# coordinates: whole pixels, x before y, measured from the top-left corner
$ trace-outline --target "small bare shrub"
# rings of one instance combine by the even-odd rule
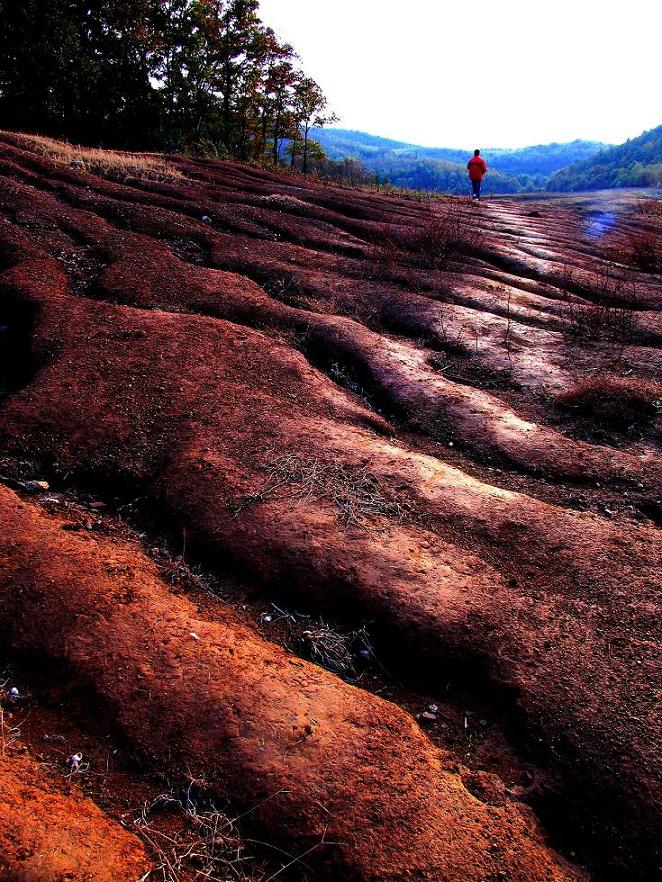
[[[391,224],[385,223],[376,226],[372,232],[371,238],[372,244],[372,260],[377,267],[381,266],[389,270],[399,265],[405,253],[403,242],[403,234],[401,230]]]
[[[662,199],[644,198],[638,201],[630,213],[630,219],[636,223],[638,229],[625,231],[620,238],[614,245],[613,250],[615,259],[626,265],[647,273],[657,273],[662,272]]]
[[[581,382],[559,395],[556,400],[561,407],[571,409],[578,415],[589,418],[598,423],[613,429],[624,429],[634,425],[640,426],[652,422],[662,411],[662,388],[656,384],[634,378],[624,378],[606,375],[593,377]]]
[[[394,228],[384,224],[374,235],[375,259],[388,266],[405,264],[426,270],[441,270],[446,268],[452,260],[478,252],[484,244],[484,235],[476,220],[480,217],[473,206],[467,206],[464,200],[454,197],[446,197],[429,205],[428,215],[419,226],[413,229]]]
[[[624,345],[632,343],[635,313],[638,302],[637,288],[635,280],[617,272],[613,268],[608,267],[595,269],[594,281],[589,294],[582,298],[575,297],[568,289],[572,280],[572,269],[560,287],[566,292],[563,302],[562,315],[568,323],[567,332],[570,337],[575,338],[610,341]]]
[[[430,216],[418,231],[407,239],[406,245],[418,265],[425,269],[439,270],[446,268],[452,259],[473,254],[483,245],[484,237],[480,228],[477,224],[477,213],[458,198],[449,197],[432,207]]]
[[[651,198],[639,199],[634,210],[635,214],[644,217],[662,218],[662,200]]]
[[[632,267],[648,273],[662,272],[662,235],[652,228],[629,234],[624,244],[619,250],[619,257],[622,262]]]

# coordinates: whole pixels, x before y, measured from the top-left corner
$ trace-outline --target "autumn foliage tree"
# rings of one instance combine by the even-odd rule
[[[336,116],[327,112],[327,100],[317,83],[308,76],[299,76],[294,86],[293,106],[296,120],[295,133],[293,137],[292,155],[293,159],[300,151],[303,174],[307,174],[310,143],[309,136],[312,128],[319,128],[329,123],[336,121]],[[303,142],[299,146],[299,141]]]
[[[253,161],[279,163],[286,144],[295,143],[294,155],[301,157],[303,170],[307,171],[310,129],[335,118],[326,113],[326,100],[319,86],[301,70],[296,52],[259,19],[257,0],[21,0],[0,0],[0,124],[5,128],[66,138],[82,143],[117,147],[207,151]]]

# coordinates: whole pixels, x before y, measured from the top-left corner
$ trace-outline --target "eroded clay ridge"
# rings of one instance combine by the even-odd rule
[[[214,622],[200,620],[194,604],[169,592],[139,548],[62,531],[63,523],[22,502],[9,490],[0,490],[0,628],[12,649],[66,662],[76,677],[91,684],[124,735],[155,770],[183,778],[192,775],[204,782],[212,794],[237,796],[271,837],[303,852],[321,878],[373,880],[481,880],[502,875],[532,882],[577,880],[581,877],[545,847],[532,820],[514,806],[490,807],[478,801],[444,767],[443,760],[410,718],[398,709],[269,644],[227,612]],[[20,767],[11,762],[2,764],[3,784]],[[58,878],[45,855],[46,878]]]
[[[636,272],[637,300],[627,340],[570,342],[568,302],[588,308],[606,295],[595,269],[612,266],[565,209],[497,202],[472,217],[485,237],[461,263],[439,271],[420,262],[414,246],[431,208],[407,201],[301,184],[237,166],[176,160],[188,177],[182,185],[119,185],[56,165],[5,136],[0,151],[3,269],[0,288],[14,366],[0,410],[0,437],[6,452],[37,457],[50,472],[149,497],[167,525],[181,528],[221,566],[239,567],[261,583],[265,597],[296,595],[321,610],[371,619],[383,649],[412,676],[440,681],[451,668],[501,695],[516,740],[546,768],[558,801],[633,878],[648,879],[655,870],[660,817],[659,664],[660,533],[651,522],[583,513],[544,501],[547,481],[620,486],[650,511],[660,504],[660,466],[654,436],[643,434],[634,447],[589,443],[559,430],[547,405],[529,414],[543,386],[552,396],[615,358],[625,359],[632,377],[658,382],[660,279]],[[386,810],[400,846],[402,879],[415,867],[432,879],[441,867],[451,878],[479,878],[484,842],[471,820],[471,835],[455,850],[458,823],[433,846],[453,810],[442,807],[422,840],[396,830],[395,815],[415,810],[404,803]],[[431,441],[451,438],[465,449],[467,469],[484,457],[530,479],[527,494],[492,485],[448,464]],[[310,844],[321,828],[316,808],[294,801],[288,809],[264,815],[274,833]],[[371,845],[353,843],[350,823],[337,834],[349,837],[340,861],[360,878],[391,878]],[[431,747],[407,718],[382,703],[404,729],[402,737],[427,764]],[[457,380],[436,368],[439,356],[458,356],[477,370]],[[306,666],[305,670],[362,707],[373,700]],[[85,663],[102,696],[112,699],[101,655]],[[194,750],[198,737],[183,722],[166,737]],[[250,737],[234,776],[260,768]],[[300,769],[278,754],[272,772],[286,781]],[[343,776],[355,782],[359,773],[346,767],[351,745],[338,754]],[[348,372],[370,391],[364,398],[345,388]],[[246,660],[246,695],[259,687],[259,676]],[[455,789],[460,812],[485,811]],[[66,620],[45,652],[55,652],[74,620]],[[385,739],[371,747],[372,763],[390,755]],[[506,373],[505,385],[481,390],[480,380]],[[211,762],[211,748],[199,735],[200,764]],[[148,736],[132,730],[138,748],[149,754]],[[104,647],[104,622],[95,620],[95,639]],[[23,650],[39,652],[35,628]],[[388,792],[412,792],[409,777]],[[46,613],[37,605],[27,618],[38,623]],[[214,694],[198,696],[211,715]],[[254,782],[244,798],[264,792]],[[340,807],[350,790],[333,795]],[[20,518],[13,502],[7,522]],[[221,786],[236,787],[218,771]],[[285,676],[279,694],[290,695]]]
[[[0,881],[5,882],[89,882],[137,882],[152,866],[139,839],[108,818],[88,799],[76,792],[64,794],[62,782],[58,785],[32,760],[21,750],[4,748],[0,756]]]
[[[501,205],[460,223],[455,217],[449,225],[477,226],[484,236],[464,261],[462,273],[432,272],[407,251],[394,257],[382,241],[406,243],[424,234],[430,211],[398,201],[342,194],[345,214],[340,214],[339,194],[289,185],[233,167],[195,169],[196,181],[177,189],[163,184],[157,193],[146,193],[53,166],[52,162],[4,144],[4,168],[13,179],[3,192],[4,211],[13,224],[28,230],[67,269],[71,287],[79,294],[147,308],[189,310],[299,336],[313,358],[349,364],[384,401],[433,438],[451,436],[465,448],[525,472],[542,473],[555,479],[617,481],[642,489],[647,499],[658,499],[662,485],[659,461],[644,444],[634,454],[570,438],[510,406],[508,394],[496,395],[476,387],[476,379],[457,382],[449,364],[439,369],[438,351],[468,359],[481,380],[503,377],[530,397],[543,391],[553,396],[604,363],[622,360],[644,377],[656,377],[659,316],[662,288],[653,276],[633,273],[638,305],[627,340],[592,349],[590,360],[566,336],[580,309],[591,309],[595,298],[617,299],[628,294],[613,283],[611,264],[581,250],[549,251],[560,239],[555,226],[565,219],[552,213],[547,231],[547,258],[527,261],[526,238],[544,235],[527,224],[516,236],[503,226]],[[514,242],[521,248],[520,278],[489,266]],[[510,225],[521,223],[522,208],[511,207]],[[573,292],[577,286],[587,295],[582,299]]]

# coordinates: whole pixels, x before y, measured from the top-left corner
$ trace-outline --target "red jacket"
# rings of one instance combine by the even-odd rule
[[[468,162],[467,166],[469,173],[470,180],[475,181],[481,180],[487,171],[487,165],[481,156],[475,156]]]

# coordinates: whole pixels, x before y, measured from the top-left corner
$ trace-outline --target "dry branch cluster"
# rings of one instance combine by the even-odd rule
[[[386,225],[379,229],[375,237],[375,260],[387,265],[406,264],[423,269],[442,270],[447,268],[452,260],[477,253],[484,244],[484,235],[481,228],[479,210],[461,198],[445,197],[430,204],[428,218],[416,229],[405,233]]]
[[[325,462],[317,458],[307,458],[297,453],[288,453],[278,457],[266,466],[267,479],[260,490],[242,501],[239,511],[250,504],[285,498],[306,502],[317,500],[329,502],[338,512],[339,520],[346,526],[365,526],[368,521],[380,517],[388,517],[401,521],[409,510],[409,506],[397,500],[388,498],[380,491],[376,479],[365,466],[356,470],[337,462]]]
[[[244,853],[244,844],[237,831],[236,821],[211,804],[203,806],[193,796],[193,784],[189,784],[182,797],[165,793],[143,807],[141,814],[135,823],[138,832],[151,847],[156,859],[154,868],[146,878],[155,880],[160,877],[163,882],[178,882],[192,878],[203,879],[209,882],[251,882],[263,877],[252,867],[252,859]]]
[[[562,289],[564,295],[562,313],[567,322],[569,336],[575,338],[609,341],[625,345],[632,342],[635,313],[639,302],[635,279],[626,275],[614,268],[608,266],[595,270],[592,285],[586,296],[581,298],[569,293],[573,286],[573,268],[565,268]]]

